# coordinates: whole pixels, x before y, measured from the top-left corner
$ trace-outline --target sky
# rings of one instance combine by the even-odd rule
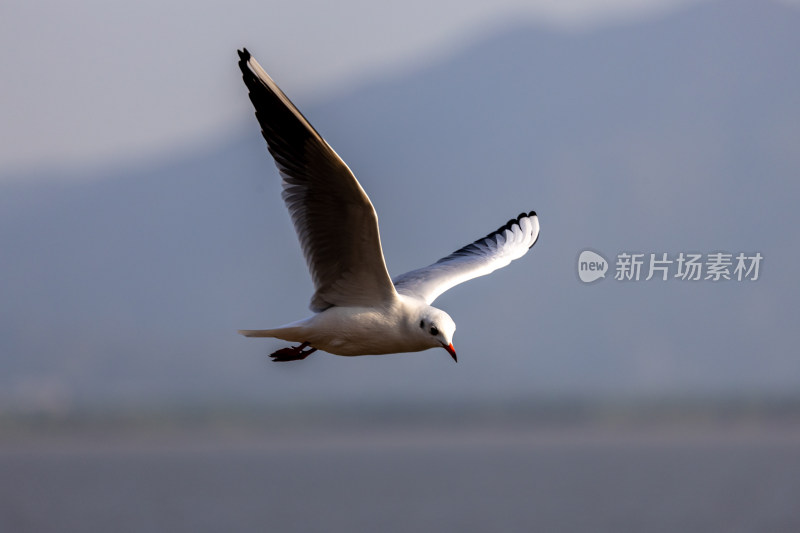
[[[427,392],[432,397],[580,391],[797,390],[798,365],[793,317],[798,238],[782,229],[796,226],[798,112],[797,16],[760,0],[726,0],[673,12],[678,4],[556,4],[527,9],[508,3],[490,10],[478,4],[397,10],[342,3],[334,13],[307,3],[296,7],[138,4],[116,9],[82,3],[72,7],[0,7],[0,58],[14,75],[1,77],[0,162],[1,243],[8,259],[0,265],[4,352],[15,354],[0,373],[12,397],[60,406],[94,388],[117,398],[209,390],[266,391],[275,398],[296,385],[318,397],[336,393],[375,394],[400,398]],[[259,138],[234,51],[245,44],[354,169],[380,214],[386,259],[394,275],[434,260],[524,210],[537,209],[545,234],[531,259],[443,295],[441,305],[459,324],[456,346],[465,353],[454,377],[447,355],[342,362],[324,359],[289,378],[286,369],[263,368],[265,344],[235,336],[236,329],[274,326],[306,315],[311,284],[280,195],[274,167]],[[761,252],[766,259],[763,279],[748,285],[613,284],[582,288],[574,271],[579,251],[589,248],[612,258],[620,250],[647,252]],[[90,180],[54,188],[52,180],[81,180]],[[441,209],[443,195],[456,209]],[[422,216],[408,217],[411,202]],[[531,299],[548,303],[531,311]]]
[[[246,119],[251,112],[242,99],[235,50],[246,45],[293,98],[314,101],[396,71],[432,62],[505,24],[528,19],[531,23],[580,31],[625,20],[653,16],[697,0],[501,0],[490,2],[475,0],[410,0],[386,2],[304,0],[288,2],[240,0],[229,2],[147,0],[127,3],[90,0],[67,2],[44,0],[29,2],[7,2],[0,5],[0,63],[5,74],[0,78],[0,179],[11,179],[22,170],[64,166],[81,167],[136,160],[181,150],[222,138]]]

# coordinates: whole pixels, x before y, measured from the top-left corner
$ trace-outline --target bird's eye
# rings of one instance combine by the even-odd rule
[[[421,320],[419,324],[420,328],[424,329],[424,321]]]
[[[436,336],[439,334],[439,330],[434,326],[433,325],[430,329],[431,336],[432,335]]]

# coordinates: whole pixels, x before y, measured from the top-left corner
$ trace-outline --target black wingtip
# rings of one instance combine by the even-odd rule
[[[501,231],[505,229],[512,229],[514,225],[519,225],[522,219],[532,217],[537,215],[535,211],[531,211],[528,213],[522,212],[515,218],[509,220],[505,225],[498,229],[496,233]]]
[[[531,248],[537,243],[539,239],[541,234],[537,232],[537,235],[533,242],[529,247],[529,249]],[[538,217],[537,213],[535,211],[531,211],[528,216],[531,217]]]
[[[237,50],[240,59],[238,64],[243,74],[247,74],[249,70],[248,63],[251,58],[251,55],[247,49],[244,46],[242,50]]]
[[[537,214],[535,211],[531,210],[530,212],[523,212],[519,214],[516,218],[509,222],[513,222],[517,223],[521,222],[522,219],[537,216]]]
[[[520,225],[522,219],[537,216],[536,212],[532,210],[528,213],[523,212],[515,218],[511,219],[505,224],[500,227],[496,230],[477,240],[457,250],[448,256],[441,259],[436,263],[445,262],[455,257],[469,255],[474,252],[474,249],[477,243],[493,238],[497,235],[507,230],[513,230],[514,227]],[[538,233],[535,241],[529,248],[538,241]]]

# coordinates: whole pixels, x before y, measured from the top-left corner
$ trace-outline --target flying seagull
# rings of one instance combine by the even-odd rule
[[[456,325],[447,313],[430,305],[441,294],[455,285],[492,272],[523,256],[536,243],[539,233],[538,217],[534,211],[521,214],[498,229],[428,266],[391,278],[386,267],[381,246],[377,215],[367,195],[349,168],[292,103],[245,48],[239,52],[239,65],[265,139],[282,178],[282,196],[287,206],[313,280],[315,291],[310,304],[313,316],[272,329],[238,331],[248,337],[271,337],[301,344],[281,349],[271,354],[273,361],[301,360],[317,350],[345,356],[370,355],[420,351],[441,346],[457,361],[452,340]]]

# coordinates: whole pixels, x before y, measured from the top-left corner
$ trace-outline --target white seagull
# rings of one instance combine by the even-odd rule
[[[301,344],[281,349],[271,354],[273,361],[302,360],[318,349],[344,357],[420,351],[441,346],[457,361],[452,341],[456,325],[447,313],[429,305],[441,294],[455,285],[492,272],[523,256],[536,242],[540,232],[536,212],[523,213],[498,229],[428,266],[404,274],[391,280],[382,253],[377,215],[367,195],[346,164],[312,126],[245,48],[239,52],[239,65],[265,139],[282,178],[282,196],[288,208],[315,286],[310,306],[313,316],[274,329],[238,331],[248,337],[271,337]]]

